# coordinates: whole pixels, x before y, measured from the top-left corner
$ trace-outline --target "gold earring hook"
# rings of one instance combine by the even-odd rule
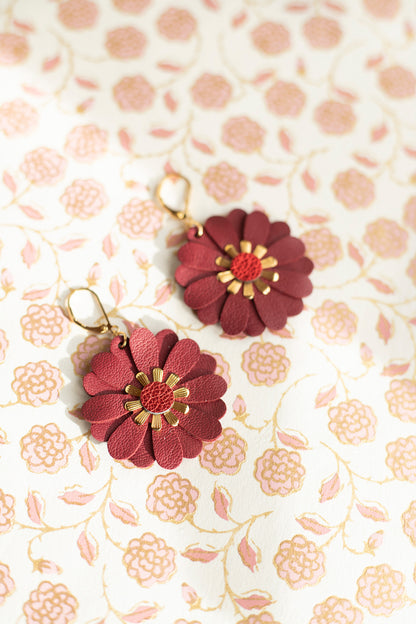
[[[172,216],[184,222],[188,228],[196,227],[197,231],[197,237],[201,237],[204,233],[202,224],[192,218],[189,212],[189,205],[191,188],[191,184],[188,178],[176,172],[172,172],[165,175],[158,185],[155,194],[157,199],[163,208],[169,212]],[[184,209],[182,210],[174,209],[166,204],[162,197],[163,188],[165,183],[169,180],[175,181],[179,179],[183,181],[185,185],[184,202]]]
[[[115,336],[120,336],[123,340],[119,347],[124,348],[127,344],[127,335],[119,329],[117,325],[112,325],[110,320],[107,315],[101,301],[96,293],[92,290],[86,287],[79,287],[81,288],[72,289],[68,295],[65,303],[68,315],[71,321],[86,330],[100,334],[110,332]],[[87,291],[93,298],[102,313],[106,322],[98,325],[88,326],[76,318],[70,303],[72,295],[80,291]]]

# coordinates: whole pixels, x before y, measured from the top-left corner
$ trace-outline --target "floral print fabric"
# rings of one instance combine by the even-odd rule
[[[171,0],[37,0],[4,0],[0,5],[0,366],[2,419],[0,425],[0,622],[27,624],[124,624],[153,621],[162,624],[410,624],[416,620],[415,554],[416,550],[416,130],[416,19],[408,0],[303,1],[259,0]],[[110,349],[110,336],[89,334],[69,322],[62,307],[70,286],[89,286],[99,293],[112,322],[131,334],[141,326],[156,334],[166,328],[195,341],[228,385],[221,437],[204,443],[200,455],[171,469],[135,467],[129,460],[115,461],[91,435],[80,410],[87,397],[81,385],[94,356]],[[226,216],[235,208],[266,214],[270,222],[286,221],[314,264],[313,289],[300,316],[290,316],[288,324],[255,337],[225,336],[220,326],[204,326],[183,301],[184,289],[174,281],[178,250],[186,241],[186,232],[155,204],[154,189],[165,172],[178,171],[192,181],[191,212],[200,223],[215,215]]]

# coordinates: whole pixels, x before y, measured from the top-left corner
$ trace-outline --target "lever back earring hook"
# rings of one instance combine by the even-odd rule
[[[119,347],[124,348],[127,344],[127,335],[120,330],[118,326],[112,324],[106,313],[101,301],[96,293],[92,290],[86,287],[82,287],[71,290],[66,299],[65,303],[68,315],[71,321],[86,330],[96,333],[102,334],[110,331],[115,336],[119,336],[123,339]],[[83,322],[76,318],[71,305],[71,297],[78,291],[87,291],[93,298],[105,319],[105,323],[90,326],[83,323]]]
[[[201,237],[203,234],[203,228],[202,224],[193,219],[189,212],[189,205],[191,188],[191,184],[188,178],[176,172],[172,172],[165,175],[165,176],[159,183],[156,189],[156,197],[162,207],[170,213],[174,217],[184,222],[188,228],[196,227],[197,231],[197,237]],[[166,204],[162,197],[163,187],[168,180],[177,181],[178,179],[183,181],[185,185],[184,202],[184,206],[183,210],[174,209]]]

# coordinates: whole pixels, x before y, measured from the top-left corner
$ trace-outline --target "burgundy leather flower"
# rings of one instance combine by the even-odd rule
[[[197,239],[195,227],[188,232],[188,241],[178,252],[181,263],[176,272],[176,281],[186,288],[184,300],[197,314],[202,323],[209,324],[220,322],[225,333],[231,335],[243,333],[252,336],[260,335],[266,327],[272,330],[278,330],[284,327],[288,316],[298,315],[303,309],[302,298],[312,293],[312,284],[308,277],[313,268],[313,262],[304,256],[305,248],[302,241],[290,235],[290,227],[284,222],[270,222],[266,215],[258,211],[248,214],[241,209],[233,209],[227,217],[215,216],[208,219],[204,226],[204,234]]]
[[[117,460],[128,459],[136,465],[142,467],[149,466],[156,460],[161,467],[168,469],[176,468],[184,457],[195,457],[200,453],[203,441],[212,441],[220,436],[222,429],[219,419],[225,414],[226,406],[220,397],[225,393],[227,385],[224,379],[214,373],[217,363],[211,355],[201,354],[197,343],[190,339],[178,340],[178,336],[171,330],[164,330],[155,335],[148,329],[140,328],[133,331],[126,347],[120,348],[120,336],[112,340],[110,351],[95,355],[91,364],[91,372],[84,377],[84,387],[91,396],[82,407],[82,417],[91,423],[91,433],[98,441],[107,441],[110,455]]]

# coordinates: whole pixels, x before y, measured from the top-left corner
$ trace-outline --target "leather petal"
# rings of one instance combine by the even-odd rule
[[[112,433],[108,441],[108,450],[111,456],[116,460],[129,459],[134,454],[142,443],[147,429],[147,425],[139,425],[135,423],[131,417],[125,419],[123,423]]]
[[[162,417],[162,427],[160,431],[152,430],[152,435],[153,449],[156,460],[161,467],[169,470],[177,467],[181,462],[183,458],[183,454],[182,447],[177,434],[176,427],[171,427]]]
[[[84,376],[83,381],[84,388],[88,394],[92,396],[105,392],[109,393],[116,392],[117,389],[100,379],[92,372],[91,372]]]
[[[205,414],[202,410],[192,407],[188,414],[181,416],[179,424],[179,427],[183,429],[188,433],[204,441],[211,441],[216,439],[221,435],[222,429],[220,420],[209,414]]]
[[[102,442],[107,441],[110,436],[118,426],[120,426],[126,417],[127,416],[123,416],[113,421],[92,422],[90,427],[91,435],[98,441]]]
[[[133,455],[129,459],[132,463],[139,467],[147,467],[153,464],[155,460],[153,450],[151,428],[148,426],[142,443]]]
[[[208,325],[213,324],[218,322],[220,317],[221,311],[228,296],[228,293],[224,290],[224,295],[209,305],[201,309],[197,310],[197,315],[202,324]]]
[[[197,269],[193,269],[183,265],[179,265],[175,272],[175,278],[177,282],[181,286],[186,287],[190,284],[199,279],[201,279],[201,271]],[[218,256],[221,253],[218,251]]]
[[[225,333],[229,335],[237,335],[244,332],[248,321],[250,301],[242,295],[242,288],[237,294],[229,294],[222,309],[220,319],[221,325]]]
[[[230,221],[237,233],[238,238],[241,240],[243,239],[244,223],[247,214],[243,209],[237,208],[231,211],[226,218]]]
[[[133,371],[135,367],[134,362],[128,345],[122,349],[120,346],[122,342],[122,336],[115,336],[111,342],[110,346],[110,350],[113,355],[118,358],[121,364]]]
[[[157,333],[155,337],[157,342],[159,353],[159,365],[162,369],[165,364],[167,358],[171,350],[178,341],[178,337],[176,333],[169,329],[164,329]]]
[[[259,316],[256,309],[253,300],[249,307],[249,314],[246,327],[245,329],[245,333],[250,336],[257,336],[261,334],[265,329],[265,325]]]
[[[135,330],[134,330],[130,338],[129,345],[134,361],[138,371],[142,371],[148,375],[150,375],[151,371],[154,367],[158,367],[159,363],[159,352],[156,338],[151,331],[145,328],[140,328]]]
[[[281,266],[296,261],[304,255],[305,251],[304,243],[298,238],[288,236],[276,242],[269,247],[267,255],[272,256],[278,260],[278,265]]]
[[[84,419],[90,422],[99,422],[112,421],[128,413],[124,406],[125,403],[129,396],[125,394],[101,394],[92,397],[83,404],[81,412]]]
[[[284,271],[293,271],[302,273],[308,276],[312,271],[314,267],[313,262],[309,258],[304,256],[293,262],[284,265]]]
[[[254,299],[254,304],[259,315],[259,316],[267,328],[274,330],[278,330],[283,328],[287,321],[287,314],[286,309],[281,300],[280,295],[277,291],[271,290],[267,296],[257,292]]]
[[[189,389],[190,393],[186,399],[186,403],[200,403],[214,401],[224,395],[227,389],[227,382],[221,377],[212,373],[212,375],[206,375],[183,383],[183,386]]]
[[[181,383],[182,382],[202,376],[202,375],[211,374],[215,372],[217,365],[217,363],[214,357],[206,353],[201,353],[199,359],[197,363],[187,375],[181,378]]]
[[[300,313],[303,309],[303,303],[301,299],[287,295],[281,292],[277,289],[275,289],[278,294],[280,298],[279,301],[279,305],[282,305],[286,311],[287,316],[294,316]]]
[[[279,293],[280,297],[283,305],[285,306],[286,312],[288,316],[295,316],[299,314],[303,310],[304,306],[302,299],[291,297],[280,292]]]
[[[212,240],[218,245],[219,249],[223,250],[227,244],[233,244],[238,250],[240,240],[236,231],[232,224],[227,218],[220,216],[212,216],[206,222],[204,228]]]
[[[226,406],[225,402],[221,399],[217,399],[217,400],[204,403],[196,404],[190,406],[191,410],[196,409],[208,417],[212,417],[217,419],[221,419],[225,415],[226,411]],[[182,414],[178,417],[182,418],[183,416]]]
[[[286,222],[274,222],[270,224],[269,236],[266,245],[268,247],[277,241],[285,237],[290,235],[290,228]]]
[[[283,269],[278,270],[279,276],[279,280],[271,285],[273,289],[277,290],[292,297],[299,298],[305,297],[311,293],[313,288],[312,284],[309,278],[304,274],[291,271],[287,271]]]
[[[112,352],[104,352],[96,354],[91,363],[91,371],[100,379],[107,383],[115,389],[120,390],[124,389],[125,386],[133,381],[134,375],[130,367],[126,367]]]
[[[179,427],[177,427],[177,432],[178,438],[182,448],[184,458],[193,458],[199,455],[202,449],[202,440],[194,437]]]
[[[188,241],[194,242],[203,246],[213,249],[218,250],[218,246],[216,244],[208,235],[205,230],[202,236],[200,237],[197,236],[197,228],[193,227],[189,229],[187,235]]]
[[[164,366],[164,371],[165,377],[172,373],[176,374],[181,378],[185,376],[198,362],[200,355],[200,350],[198,345],[193,339],[181,339],[173,347],[168,356]]]
[[[247,215],[244,225],[243,238],[252,242],[253,248],[258,244],[265,245],[268,238],[270,228],[270,224],[269,220],[265,214],[259,211],[255,211]]]
[[[190,242],[180,247],[178,254],[179,261],[188,267],[201,271],[216,272],[223,270],[215,263],[216,259],[221,255],[218,251],[204,246],[200,244]]]
[[[185,303],[193,309],[198,310],[209,305],[223,296],[226,291],[226,286],[219,281],[215,275],[212,275],[201,279],[192,283],[186,288],[184,296]]]

